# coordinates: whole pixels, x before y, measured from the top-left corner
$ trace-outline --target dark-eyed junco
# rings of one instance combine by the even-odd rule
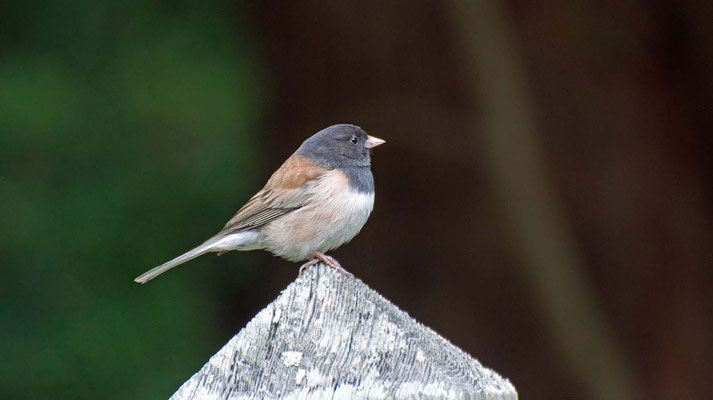
[[[300,270],[321,260],[332,267],[344,271],[335,259],[322,253],[336,248],[349,241],[356,236],[366,222],[373,208],[374,200],[374,185],[369,150],[386,141],[369,135],[358,126],[338,123],[315,134],[304,142],[298,149],[270,178],[265,186],[242,207],[220,232],[192,250],[145,273],[134,280],[142,284],[172,268],[206,253],[213,252],[220,254],[233,250],[245,251],[263,249],[290,261],[312,260],[303,265]]]

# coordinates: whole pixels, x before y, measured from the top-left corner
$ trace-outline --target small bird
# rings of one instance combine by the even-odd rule
[[[370,149],[385,143],[382,139],[371,136],[358,126],[347,124],[337,124],[322,130],[306,140],[301,145],[268,180],[266,185],[243,206],[227,223],[222,230],[199,246],[174,259],[152,269],[136,278],[136,282],[143,284],[172,268],[207,253],[215,252],[219,255],[229,251],[266,250],[286,260],[294,262],[308,260],[299,270],[322,261],[332,267],[348,274],[334,258],[323,254],[346,243],[356,236],[366,222],[373,208],[375,194],[373,176],[371,170]]]

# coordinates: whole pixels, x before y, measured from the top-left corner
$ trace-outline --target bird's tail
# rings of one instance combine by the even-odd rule
[[[209,252],[216,251],[214,247],[216,241],[210,240],[197,247],[169,261],[146,272],[135,279],[135,282],[143,284],[151,280],[161,274],[177,266]]]
[[[143,284],[172,268],[198,257],[206,253],[215,252],[222,253],[233,250],[253,250],[262,248],[259,244],[257,231],[252,230],[226,234],[219,234],[209,239],[199,246],[174,259],[152,269],[136,278],[135,282]]]

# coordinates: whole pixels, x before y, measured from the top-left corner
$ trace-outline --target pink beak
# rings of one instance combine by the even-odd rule
[[[365,147],[369,149],[373,148],[385,143],[385,140],[378,138],[373,136],[367,135],[367,139],[365,143]]]

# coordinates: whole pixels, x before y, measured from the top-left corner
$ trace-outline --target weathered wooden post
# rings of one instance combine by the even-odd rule
[[[203,399],[432,399],[517,399],[517,392],[512,384],[428,328],[417,322],[359,280],[320,264],[309,268],[282,292],[280,296],[259,313],[172,396],[172,400]]]

